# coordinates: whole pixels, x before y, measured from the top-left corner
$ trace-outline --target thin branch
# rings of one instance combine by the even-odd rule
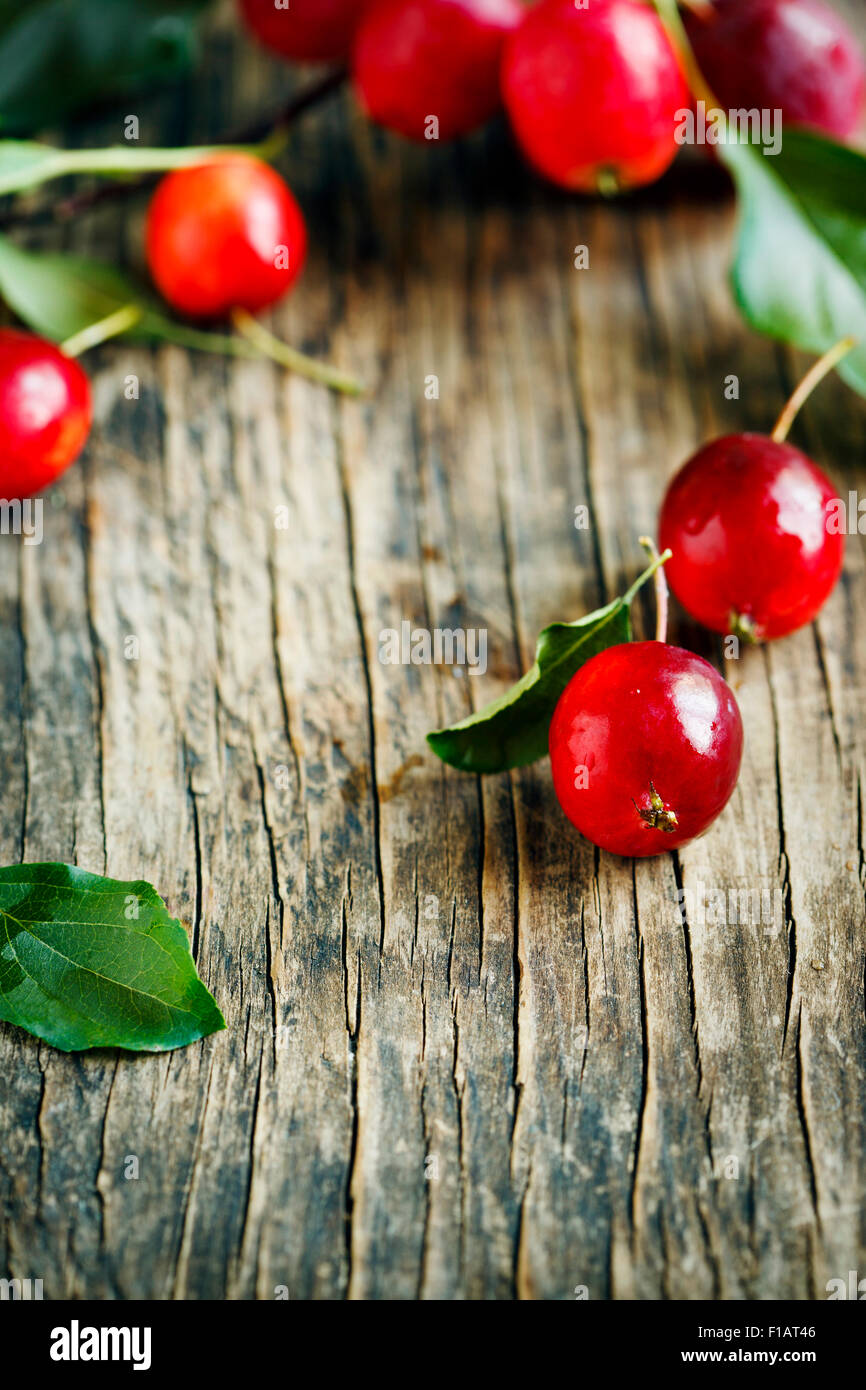
[[[28,209],[14,207],[0,219],[0,230],[20,225],[35,225],[65,223],[103,204],[127,199],[137,193],[152,188],[164,175],[156,170],[131,178],[103,183],[50,204]],[[290,101],[269,118],[261,118],[252,125],[214,143],[229,145],[248,145],[266,141],[273,144],[273,154],[278,153],[285,141],[285,135],[296,120],[341,87],[347,76],[346,69],[334,70],[292,97]]]

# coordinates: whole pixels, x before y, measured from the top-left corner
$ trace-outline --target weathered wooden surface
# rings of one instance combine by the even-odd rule
[[[368,129],[343,98],[305,122],[285,163],[314,230],[311,262],[298,291],[273,319],[284,336],[361,374],[373,390],[364,403],[343,402],[265,365],[114,346],[93,355],[99,425],[85,459],[54,496],[41,549],[0,544],[1,861],[56,859],[155,884],[190,927],[200,971],[228,1017],[228,1032],[169,1057],[62,1056],[12,1028],[0,1028],[0,1275],[43,1278],[46,1297],[269,1298],[283,1285],[293,1298],[571,1298],[584,1285],[592,1298],[822,1298],[828,1278],[866,1271],[863,777],[866,591],[862,539],[850,540],[844,580],[815,628],[728,665],[747,726],[747,759],[733,804],[706,838],[679,855],[632,865],[582,843],[557,812],[547,764],[482,782],[447,771],[425,750],[424,732],[496,694],[530,662],[538,628],[603,602],[633,577],[667,477],[701,439],[726,429],[769,428],[800,363],[741,328],[725,286],[733,208],[716,173],[700,169],[613,208],[564,199],[523,173],[500,129],[462,147],[412,149]],[[284,80],[278,68],[221,32],[191,98],[162,98],[142,108],[143,140],[210,138],[268,103]],[[836,380],[807,408],[795,437],[829,467],[843,494],[863,484],[866,408]],[[486,677],[379,663],[379,633],[409,618],[415,626],[486,627],[491,647]],[[681,924],[676,893],[782,890],[780,926]],[[136,254],[141,208],[83,219],[73,241],[98,255]],[[674,638],[721,661],[721,649],[675,613]],[[140,376],[140,401],[123,398],[127,373]],[[573,269],[575,245],[589,245],[590,270]],[[574,506],[590,506],[591,529],[574,529]],[[740,376],[740,401],[724,399],[727,374]],[[126,636],[140,639],[140,660],[125,659]],[[441,398],[425,399],[425,377],[436,374]],[[273,526],[280,505],[289,506],[289,531]],[[86,138],[117,138],[103,121]]]

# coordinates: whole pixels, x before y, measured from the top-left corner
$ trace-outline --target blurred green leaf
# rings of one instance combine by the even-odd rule
[[[38,333],[77,354],[117,334],[139,340],[168,341],[187,348],[228,356],[257,359],[266,357],[320,385],[351,395],[362,394],[363,386],[348,375],[283,344],[243,311],[236,311],[237,335],[215,332],[182,323],[169,316],[146,288],[114,266],[72,255],[27,250],[0,235],[0,296],[21,320]]]
[[[58,151],[52,147],[34,141],[0,140],[0,194],[26,189],[54,176]]]
[[[764,156],[758,147],[735,143],[718,145],[718,153],[735,178],[740,198],[740,223],[733,277],[735,296],[749,324],[763,332],[820,355],[845,336],[851,335],[861,344],[838,367],[841,376],[862,395],[866,395],[866,156],[811,132],[786,129],[782,151],[775,157]]]
[[[56,253],[31,252],[23,249],[4,237],[0,237],[0,294],[17,316],[38,333],[56,342],[62,342],[130,303],[144,304],[145,296],[141,288],[122,272],[113,267],[79,257]],[[135,332],[142,334],[141,322]]]
[[[58,123],[72,113],[95,102],[129,94],[185,72],[193,59],[195,23],[208,0],[0,0],[0,134],[25,135]]]
[[[141,340],[167,340],[189,347],[236,356],[257,357],[261,354],[245,339],[188,327],[165,314],[146,288],[119,269],[90,259],[62,253],[28,251],[0,235],[0,295],[19,318],[37,333],[60,344],[132,304],[141,308],[141,316],[126,336]]]

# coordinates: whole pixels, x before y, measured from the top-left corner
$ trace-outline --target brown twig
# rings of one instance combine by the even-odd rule
[[[160,172],[150,172],[126,180],[103,183],[52,203],[29,209],[14,207],[0,219],[0,229],[26,224],[64,223],[104,203],[122,200],[154,186],[164,174]],[[268,119],[260,119],[254,124],[229,136],[219,143],[227,145],[248,145],[260,143],[270,135],[289,128],[297,119],[341,87],[346,80],[347,72],[341,68],[334,70],[292,97],[288,103]]]

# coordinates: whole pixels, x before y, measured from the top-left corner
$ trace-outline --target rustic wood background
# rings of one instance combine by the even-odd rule
[[[748,749],[738,793],[716,828],[685,852],[633,865],[584,844],[558,813],[547,765],[481,781],[446,770],[425,748],[424,733],[496,695],[530,663],[539,627],[604,603],[635,576],[667,477],[701,440],[725,430],[768,430],[803,363],[742,327],[727,288],[734,204],[717,169],[682,165],[658,188],[610,207],[560,196],[521,169],[501,125],[460,146],[413,148],[367,127],[342,94],[303,121],[283,164],[309,217],[313,252],[300,288],[272,319],[285,338],[361,375],[371,390],[362,402],[344,401],[264,364],[113,344],[90,356],[99,421],[85,459],[48,498],[44,545],[0,544],[1,861],[62,859],[124,879],[149,878],[190,928],[196,960],[227,1016],[228,1031],[171,1056],[61,1055],[14,1028],[0,1027],[0,1276],[44,1279],[45,1297],[271,1299],[282,1285],[293,1299],[572,1299],[583,1285],[592,1299],[823,1298],[828,1278],[866,1272],[863,808],[866,587],[862,539],[849,541],[844,580],[815,627],[727,666],[745,717]],[[209,61],[189,89],[135,104],[147,143],[212,139],[280,99],[287,72],[240,40],[223,14],[209,40]],[[834,378],[809,405],[794,434],[846,491],[864,486],[866,406]],[[415,625],[487,628],[491,666],[484,679],[378,662],[379,632],[409,618]],[[781,927],[681,925],[675,895],[698,887],[782,890]],[[107,208],[47,237],[108,258],[139,259],[142,203]],[[675,611],[673,637],[721,662],[722,650]],[[116,113],[84,128],[82,143],[107,143],[123,134]],[[577,245],[589,246],[590,270],[573,269]],[[591,528],[574,529],[577,505],[590,507]],[[141,399],[125,399],[124,378],[135,373]],[[740,400],[724,398],[729,373],[739,376]],[[441,398],[425,399],[425,377],[436,374]],[[140,660],[125,659],[127,636],[140,639]]]

